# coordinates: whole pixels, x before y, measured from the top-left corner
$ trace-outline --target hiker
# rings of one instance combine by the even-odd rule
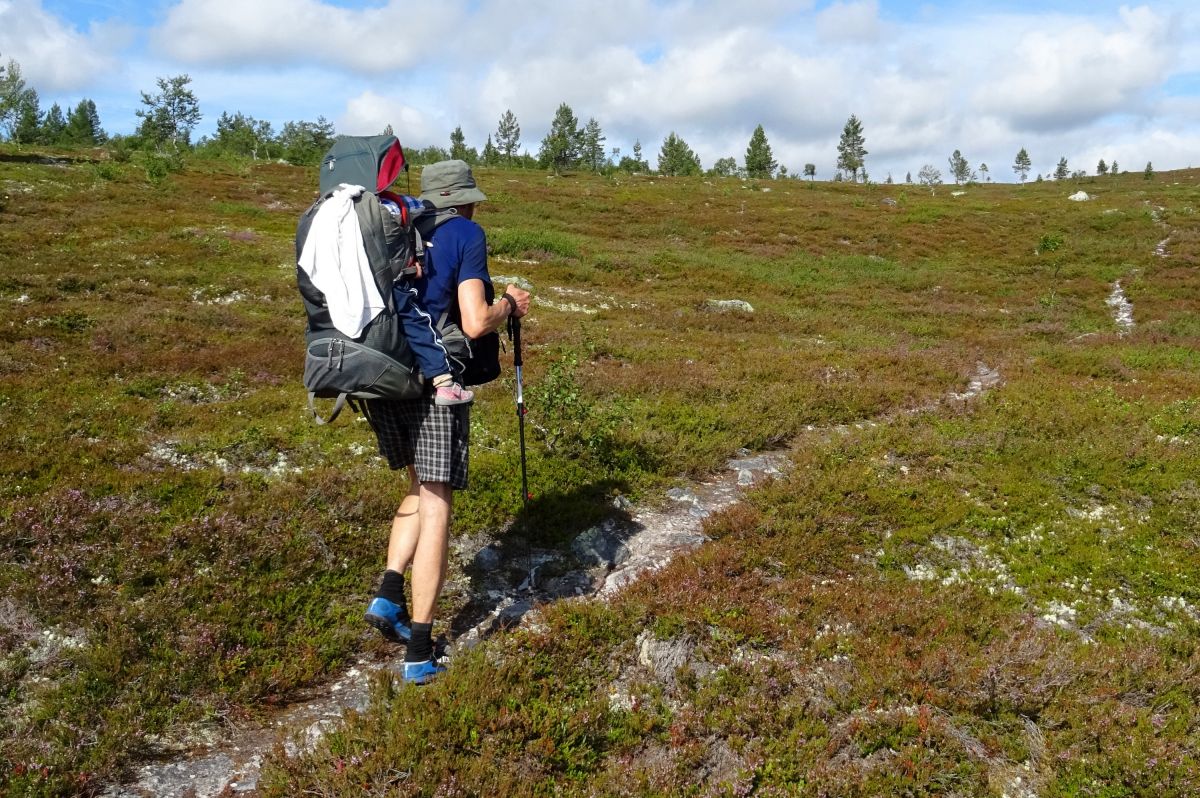
[[[407,468],[410,488],[392,520],[385,570],[379,589],[369,604],[364,619],[390,640],[407,644],[402,678],[407,682],[424,684],[446,669],[435,660],[432,636],[433,611],[445,579],[453,491],[467,488],[468,471],[469,404],[438,406],[425,397],[411,400],[366,400],[364,413],[376,434],[381,452],[393,470]],[[494,330],[511,317],[520,318],[529,311],[530,293],[510,284],[497,301],[488,271],[484,230],[472,220],[477,203],[486,201],[465,161],[451,159],[426,166],[421,175],[421,200],[428,200],[438,209],[437,224],[427,243],[424,272],[415,286],[420,305],[435,319],[447,310],[468,337],[477,338]],[[403,573],[411,565],[411,614],[406,607]]]
[[[341,183],[321,205],[312,220],[298,258],[298,266],[325,298],[333,326],[351,338],[358,338],[374,317],[384,309],[384,301],[375,285],[354,203],[366,190],[363,186]],[[435,404],[450,406],[471,403],[474,393],[466,390],[454,379],[447,351],[434,328],[432,317],[419,305],[413,277],[405,276],[395,283],[393,289],[394,312],[418,367],[427,382],[432,384]],[[379,189],[380,204],[390,213],[392,225],[400,225],[406,214],[422,211],[419,201]],[[375,184],[386,188],[396,177],[400,166],[385,159]],[[385,221],[383,233],[389,237],[400,233],[388,229]]]

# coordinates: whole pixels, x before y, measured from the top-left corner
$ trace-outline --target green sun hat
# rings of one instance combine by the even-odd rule
[[[464,160],[447,160],[428,165],[421,171],[421,199],[430,201],[439,209],[486,201],[486,196],[478,189],[470,167]]]

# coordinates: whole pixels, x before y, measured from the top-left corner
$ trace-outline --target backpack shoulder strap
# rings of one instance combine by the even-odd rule
[[[353,401],[349,399],[348,393],[340,393],[335,401],[331,414],[328,418],[322,418],[315,405],[315,392],[308,392],[308,408],[317,425],[324,425],[332,423],[338,416],[343,409],[349,404],[351,409],[355,409]]]

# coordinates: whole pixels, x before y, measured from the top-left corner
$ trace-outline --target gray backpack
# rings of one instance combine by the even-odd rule
[[[340,137],[323,159],[320,176],[321,197],[300,217],[296,238],[297,281],[307,317],[305,337],[306,351],[303,380],[309,395],[309,409],[318,424],[331,423],[349,402],[373,398],[410,399],[423,395],[424,384],[396,313],[393,292],[395,283],[415,273],[417,260],[423,256],[423,236],[417,229],[418,223],[433,224],[434,206],[409,198],[400,198],[402,212],[398,218],[381,205],[378,196],[406,166],[400,144],[394,136]],[[341,183],[365,187],[353,204],[363,236],[364,249],[384,308],[357,337],[352,339],[334,327],[325,297],[298,264],[315,214]],[[316,410],[315,399],[334,399],[332,414],[324,420]]]

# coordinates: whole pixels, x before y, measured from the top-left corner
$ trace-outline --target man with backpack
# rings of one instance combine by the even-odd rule
[[[434,609],[445,579],[453,491],[467,487],[468,463],[469,405],[438,406],[427,396],[409,400],[367,399],[364,412],[392,469],[408,468],[409,490],[392,520],[384,578],[364,617],[388,639],[407,643],[403,677],[406,682],[425,684],[444,670],[433,655],[432,628]],[[476,184],[469,166],[459,159],[427,165],[421,174],[421,198],[437,207],[437,224],[426,243],[424,272],[416,284],[419,302],[435,320],[446,312],[469,338],[478,338],[500,327],[509,317],[520,318],[529,311],[530,293],[510,284],[496,302],[487,264],[486,238],[483,229],[472,220],[477,203],[487,200]],[[411,565],[411,615],[406,608],[403,572]]]

